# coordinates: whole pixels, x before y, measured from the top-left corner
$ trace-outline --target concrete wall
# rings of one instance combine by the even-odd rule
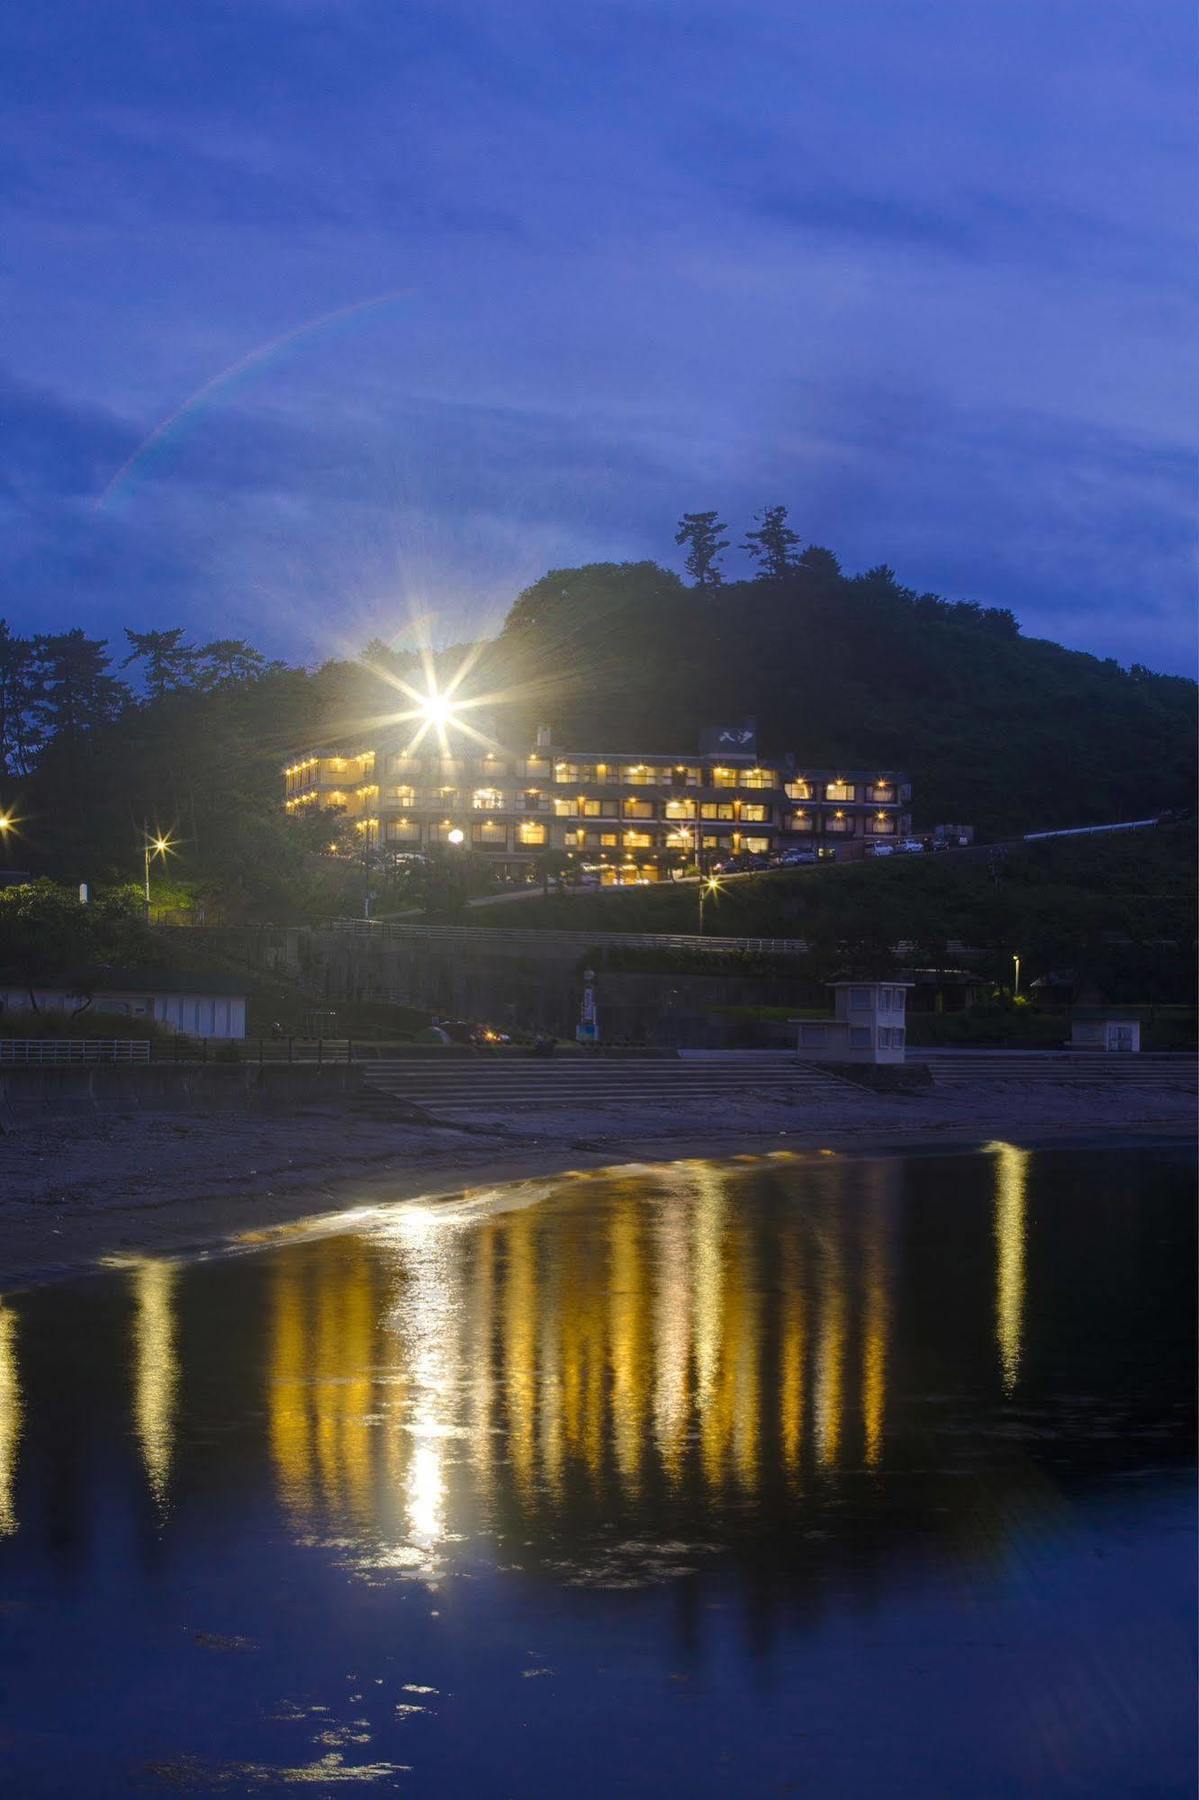
[[[579,1016],[585,944],[548,933],[535,944],[510,940],[484,929],[448,938],[374,936],[299,927],[215,928],[196,935],[208,947],[262,972],[300,983],[315,1005],[384,1000],[430,1009],[442,1016],[477,1019],[504,1029],[548,1030],[563,1038],[573,1038]],[[824,997],[794,977],[607,971],[599,964],[596,983],[602,1040],[703,1047],[773,1042],[792,1047],[794,1035],[752,1022],[719,1019],[714,1009],[732,1006],[796,1006],[821,1004]]]

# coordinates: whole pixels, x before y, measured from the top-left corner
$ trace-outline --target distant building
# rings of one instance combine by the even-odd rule
[[[849,980],[831,983],[835,995],[834,1016],[825,1020],[798,1020],[797,1055],[804,1060],[850,1063],[892,1064],[904,1063],[906,1052],[906,997],[911,981],[890,979],[881,981]]]
[[[88,1011],[151,1021],[169,1030],[206,1039],[244,1039],[246,1032],[246,994],[225,978],[163,970],[131,973],[112,972],[84,991],[64,985],[36,984],[32,993],[37,1010],[47,1012],[76,1012],[91,995]],[[0,976],[0,1006],[4,1011],[30,1011],[30,988]]]
[[[703,751],[671,753],[557,746],[544,726],[528,748],[484,750],[457,738],[449,755],[423,744],[415,750],[393,731],[351,751],[310,750],[284,770],[285,805],[291,809],[340,807],[368,845],[401,855],[461,842],[492,859],[499,875],[521,878],[544,851],[560,851],[607,882],[658,879],[684,861],[813,845],[825,852],[910,833],[911,784],[898,771],[816,767],[760,754],[752,726],[711,728],[703,734]]]

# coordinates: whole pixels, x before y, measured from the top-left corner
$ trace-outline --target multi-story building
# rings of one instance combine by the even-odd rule
[[[659,878],[672,867],[699,859],[704,864],[736,852],[763,853],[810,845],[823,854],[860,855],[869,842],[909,834],[911,788],[905,776],[893,771],[815,768],[789,757],[761,758],[752,729],[705,732],[699,753],[568,749],[557,746],[544,726],[527,750],[485,749],[456,737],[448,753],[425,743],[415,748],[389,734],[373,745],[339,753],[311,752],[285,769],[286,807],[341,808],[367,846],[397,855],[462,844],[493,859],[498,874],[519,878],[532,872],[545,851],[569,857],[609,882]]]

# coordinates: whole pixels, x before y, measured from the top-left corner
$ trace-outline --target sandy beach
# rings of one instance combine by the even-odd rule
[[[1184,1087],[1128,1087],[982,1081],[914,1094],[837,1094],[826,1102],[790,1104],[772,1095],[742,1093],[716,1105],[589,1108],[585,1120],[566,1107],[487,1119],[465,1129],[358,1116],[351,1110],[316,1108],[284,1117],[189,1113],[123,1114],[38,1121],[0,1137],[0,1282],[11,1284],[96,1267],[108,1257],[141,1253],[182,1254],[225,1244],[250,1233],[367,1204],[439,1195],[563,1171],[678,1158],[816,1151],[860,1152],[976,1144],[1000,1138],[1028,1144],[1084,1138],[1193,1138],[1196,1100]]]

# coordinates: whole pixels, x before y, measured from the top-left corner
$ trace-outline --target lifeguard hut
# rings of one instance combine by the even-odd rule
[[[798,1020],[797,1055],[804,1060],[846,1063],[903,1064],[906,1053],[906,1030],[907,992],[915,983],[904,980],[844,980],[831,983],[834,995],[834,1014],[826,1020]]]

